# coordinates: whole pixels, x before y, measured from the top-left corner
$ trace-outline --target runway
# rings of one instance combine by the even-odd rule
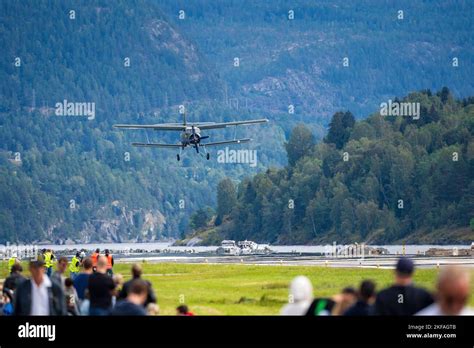
[[[331,267],[354,268],[370,268],[393,269],[399,256],[385,256],[358,258],[330,258],[322,256],[282,254],[276,254],[274,255],[256,255],[234,256],[156,256],[134,257],[121,258],[117,262],[140,262],[144,260],[151,263],[177,263],[200,264],[204,263],[209,264],[239,264],[250,265],[273,266],[314,266]],[[461,265],[465,267],[474,268],[474,257],[436,257],[414,256],[413,259],[417,268],[436,268],[452,264]]]

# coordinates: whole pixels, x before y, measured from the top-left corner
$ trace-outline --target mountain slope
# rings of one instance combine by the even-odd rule
[[[225,176],[238,180],[270,167],[280,167],[286,164],[284,142],[296,124],[305,123],[319,141],[324,137],[331,115],[338,109],[350,109],[359,117],[377,109],[380,103],[395,95],[405,95],[409,90],[449,85],[457,97],[474,94],[473,66],[472,2],[404,2],[394,5],[389,1],[368,0],[355,3],[339,0],[333,2],[285,1],[258,2],[250,1],[148,1],[144,0],[28,1],[2,1],[0,7],[0,242],[37,241],[153,240],[163,238],[178,238],[188,231],[188,219],[194,211],[216,205],[216,185]],[[240,129],[236,135],[252,137],[254,141],[240,148],[258,151],[258,160],[256,168],[244,164],[218,163],[215,150],[211,162],[187,152],[182,162],[176,164],[174,152],[132,148],[129,143],[146,139],[176,143],[177,135],[118,131],[111,128],[114,123],[180,122],[179,105],[185,105],[190,121],[225,121],[258,117],[271,118],[269,126]],[[95,112],[92,118],[58,116],[56,105],[65,101],[93,103]],[[215,141],[234,136],[231,130],[209,132]],[[397,21],[398,6],[404,10],[405,20]],[[349,67],[342,67],[341,58],[350,57]],[[452,56],[459,57],[459,67],[452,67]],[[289,9],[294,9],[295,20],[288,20]],[[178,19],[179,10],[185,11],[185,20]],[[239,67],[234,66],[235,57],[240,59]],[[295,112],[289,114],[289,105],[293,105]]]
[[[321,1],[298,0],[294,1],[277,0],[271,1],[224,1],[204,0],[196,2],[179,0],[162,2],[163,10],[175,24],[197,42],[208,59],[215,64],[227,86],[227,101],[239,110],[244,105],[257,112],[271,113],[273,119],[278,119],[287,132],[295,125],[291,120],[303,121],[311,126],[316,136],[321,137],[321,129],[314,124],[327,125],[335,112],[341,109],[350,109],[357,118],[374,112],[382,101],[416,90],[429,88],[435,90],[448,85],[455,96],[466,97],[474,94],[474,65],[474,44],[472,15],[474,8],[472,1],[402,1],[367,0],[352,2],[343,0]],[[295,106],[295,114],[289,114],[287,108],[290,104]],[[186,19],[178,19],[179,10],[185,11]],[[236,56],[240,61],[239,67],[233,66]],[[454,68],[453,60],[456,56],[458,65]],[[348,58],[347,66],[344,65],[344,58]]]
[[[48,2],[23,1],[0,3],[1,41],[0,77],[1,81],[0,119],[0,197],[0,242],[34,241],[47,240],[55,242],[71,239],[78,241],[109,240],[150,240],[178,236],[186,230],[188,215],[202,205],[213,204],[214,198],[208,194],[208,185],[223,176],[221,168],[208,172],[201,158],[191,158],[178,167],[173,153],[135,150],[129,142],[145,139],[143,132],[126,134],[112,129],[113,123],[175,121],[179,104],[205,103],[220,93],[220,81],[209,64],[193,43],[181,35],[164,17],[156,4],[140,1]],[[95,118],[57,116],[56,103],[65,101],[95,103]],[[164,135],[165,141],[176,141],[176,136]],[[201,105],[200,111],[191,112],[192,116],[207,112]],[[75,11],[75,18],[71,20],[71,10]],[[126,58],[130,58],[130,66],[126,66]],[[17,56],[20,64],[15,66]]]
[[[303,150],[289,152],[291,165],[281,169],[272,169],[241,182],[238,188],[237,202],[219,227],[222,238],[287,244],[333,242],[351,243],[355,242],[388,243],[407,240],[428,242],[467,243],[473,237],[469,227],[474,221],[474,98],[456,102],[446,89],[433,96],[430,91],[411,94],[400,102],[420,103],[420,118],[373,115],[363,121],[339,123],[339,119],[353,119],[350,113],[334,114],[326,141],[309,148],[302,141],[306,128],[302,125],[294,129],[289,143]],[[432,231],[444,232],[432,235],[438,239],[429,239]]]

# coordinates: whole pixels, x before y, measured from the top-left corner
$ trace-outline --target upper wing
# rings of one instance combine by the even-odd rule
[[[186,130],[186,126],[177,124],[160,124],[148,125],[126,124],[118,124],[114,125],[115,128],[134,129],[149,129],[160,130],[177,131],[181,131]]]
[[[202,130],[211,129],[225,128],[229,126],[248,125],[268,122],[268,119],[258,119],[254,120],[240,121],[219,123],[211,122],[207,122],[195,123],[184,125],[174,123],[156,124],[147,125],[131,124],[118,124],[114,125],[115,128],[132,129],[151,129],[155,130],[176,131],[184,131],[189,128],[194,126]]]
[[[215,146],[219,145],[236,143],[237,144],[249,142],[253,139],[247,138],[242,138],[244,139],[240,139],[224,141],[206,143],[202,143],[199,145],[203,147],[210,146]]]
[[[232,122],[214,123],[194,123],[193,125],[198,128],[202,130],[211,129],[225,128],[229,126],[248,125],[255,124],[264,123],[268,122],[268,119],[255,119],[257,120],[237,121]]]
[[[183,145],[177,144],[168,144],[150,143],[132,143],[133,146],[142,147],[149,147],[168,148],[178,148],[182,146]]]

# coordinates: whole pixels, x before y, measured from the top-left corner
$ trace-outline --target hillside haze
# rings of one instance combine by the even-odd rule
[[[350,2],[342,0],[330,1],[239,1],[233,2],[204,0],[193,2],[179,0],[161,3],[163,10],[173,23],[196,42],[216,66],[227,87],[227,98],[235,107],[245,105],[255,111],[269,113],[286,119],[290,118],[326,125],[336,111],[349,109],[358,117],[364,117],[377,109],[382,101],[414,91],[429,88],[436,91],[447,85],[455,95],[465,97],[474,94],[473,69],[474,47],[472,14],[474,10],[473,2],[459,1],[454,4],[449,1],[379,1],[369,0]],[[296,113],[288,117],[288,105],[293,105]],[[185,11],[186,17],[180,20],[179,10]],[[235,68],[234,58],[239,58],[240,67]],[[312,130],[319,135],[317,127]]]

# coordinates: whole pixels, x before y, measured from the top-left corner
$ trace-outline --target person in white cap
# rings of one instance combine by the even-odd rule
[[[284,306],[281,311],[281,315],[305,315],[312,302],[313,298],[313,288],[311,282],[307,277],[303,276],[298,276],[294,278],[290,286],[290,290],[289,303]]]

